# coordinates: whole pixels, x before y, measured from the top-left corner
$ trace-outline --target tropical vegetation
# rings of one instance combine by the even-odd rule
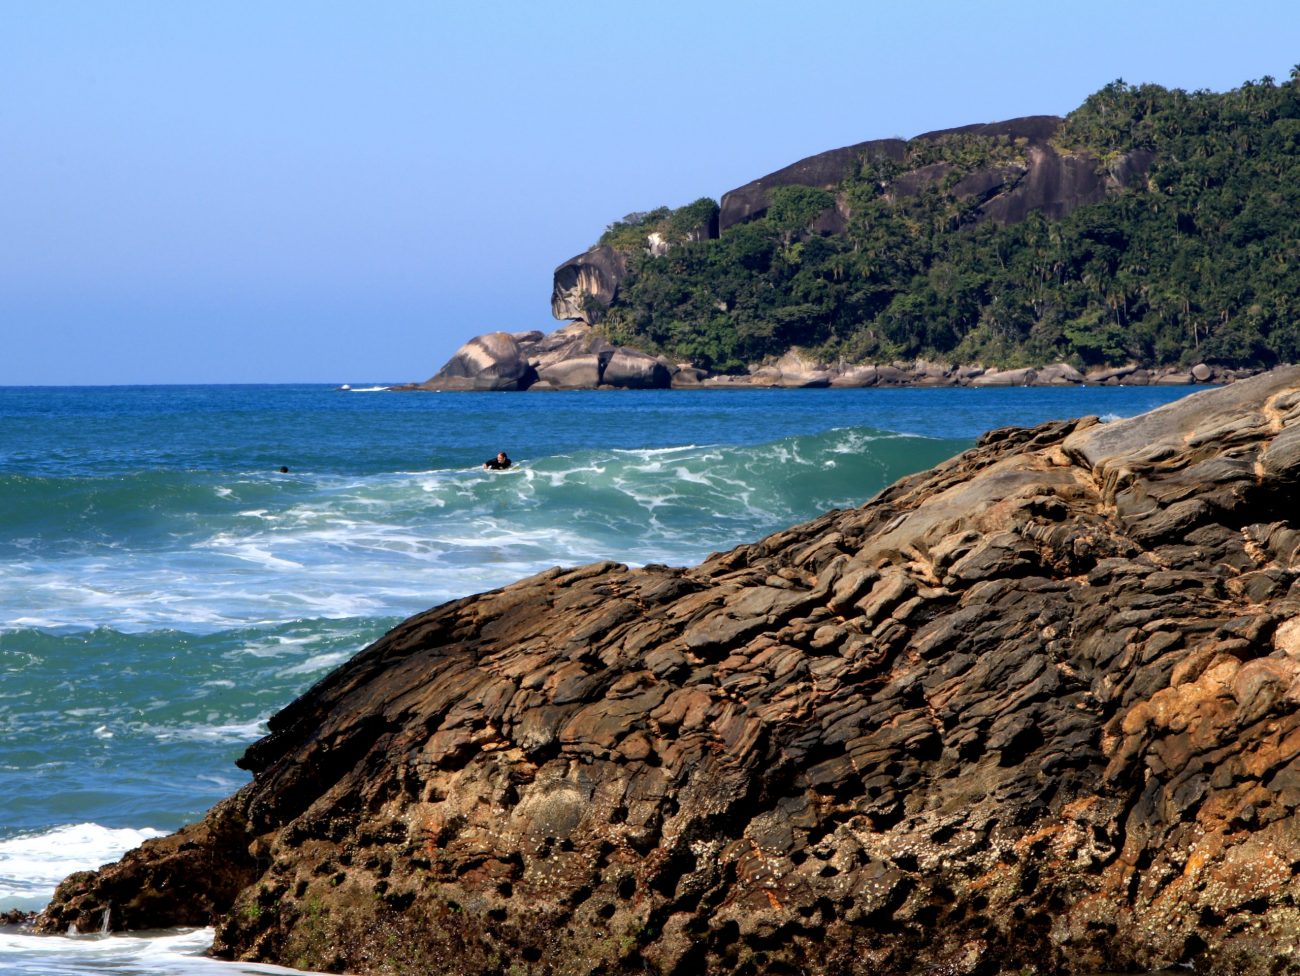
[[[1209,362],[1237,368],[1300,360],[1300,70],[1299,65],[1286,83],[1265,78],[1222,94],[1114,82],[1092,95],[1065,119],[1052,141],[1061,153],[1088,153],[1098,167],[1110,167],[1137,150],[1151,154],[1145,179],[1056,221],[1035,213],[1012,226],[979,219],[979,199],[959,192],[963,178],[1024,164],[1025,142],[963,134],[910,142],[903,162],[867,157],[834,191],[793,185],[774,189],[764,216],[729,228],[717,239],[700,239],[698,228],[716,218],[717,204],[704,198],[676,211],[664,208],[630,216],[608,228],[601,241],[628,254],[628,272],[600,326],[611,339],[731,372],[798,344],[832,361],[861,362],[920,358],[1010,366],[1066,361],[1085,367],[1134,361],[1154,366]],[[914,193],[891,192],[900,175],[941,161],[943,174]],[[817,233],[813,227],[837,199],[848,226],[837,233]],[[651,232],[664,244],[651,253],[644,245]]]

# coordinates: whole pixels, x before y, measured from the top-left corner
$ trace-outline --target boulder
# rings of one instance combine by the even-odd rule
[[[586,353],[572,356],[542,367],[537,372],[538,381],[546,383],[551,389],[594,389],[600,385],[605,359],[613,354]]]
[[[1033,385],[1036,378],[1036,371],[1032,368],[1022,368],[1003,370],[991,370],[971,379],[969,385],[975,387],[1000,387]]]
[[[920,387],[945,387],[955,385],[956,381],[953,369],[945,364],[918,360],[913,366],[911,384]]]
[[[1197,383],[1203,383],[1207,382],[1213,377],[1214,373],[1213,368],[1204,363],[1199,363],[1192,367],[1190,373]]]
[[[1082,384],[1085,380],[1084,375],[1068,363],[1057,363],[1042,368],[1036,371],[1035,384],[1045,386],[1062,386]]]
[[[1104,385],[1111,381],[1117,383],[1120,379],[1133,373],[1138,369],[1137,364],[1130,364],[1123,366],[1089,370],[1085,377],[1087,383],[1095,385]]]
[[[798,373],[782,373],[780,377],[780,385],[785,388],[824,388],[830,386],[832,381],[832,375],[829,371],[821,370],[817,371]]]
[[[527,388],[535,378],[535,374],[527,359],[517,338],[507,332],[493,332],[478,336],[465,343],[433,377],[416,387],[423,390],[464,391],[518,390]]]
[[[696,387],[709,376],[708,371],[692,366],[681,366],[672,374],[671,387]]]
[[[832,387],[855,388],[869,387],[878,384],[878,368],[872,365],[851,368],[833,377],[830,384]]]
[[[605,365],[601,380],[602,384],[619,388],[638,389],[665,388],[669,386],[672,379],[672,374],[666,365],[655,357],[626,348],[619,348],[614,351]]]
[[[875,367],[875,375],[876,385],[883,386],[900,386],[909,385],[912,375],[910,371],[895,365],[883,364]]]
[[[530,361],[539,371],[567,360],[592,354],[602,357],[602,363],[614,353],[616,347],[594,331],[586,322],[575,321],[551,333],[528,349]]]
[[[547,571],[501,589],[448,603],[406,620],[269,720],[269,733],[239,759],[253,779],[194,826],[64,882],[36,925],[45,932],[215,924],[215,956],[345,972],[497,973],[762,972],[934,974],[1147,972],[1168,967],[1256,976],[1300,970],[1293,888],[1300,857],[1300,529],[1293,499],[1300,476],[1300,366],[1201,392],[1136,418],[1105,424],[1093,418],[990,431],[968,452],[895,484],[859,508],[833,511],[687,569],[607,563]]]

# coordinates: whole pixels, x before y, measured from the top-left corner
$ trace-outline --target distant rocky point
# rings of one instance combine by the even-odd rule
[[[675,218],[631,226],[618,248],[603,243],[561,264],[554,270],[551,313],[568,324],[555,332],[495,332],[473,338],[432,378],[400,389],[477,390],[758,387],[983,386],[1131,385],[1225,383],[1257,371],[1204,363],[1191,367],[1112,365],[1083,372],[1064,362],[1014,369],[991,369],[978,364],[918,361],[863,364],[819,361],[798,347],[749,365],[747,372],[713,374],[699,363],[679,361],[606,341],[598,327],[617,300],[634,252],[662,257],[675,245],[664,237]],[[1053,142],[1064,122],[1057,116],[1033,116],[924,133],[914,138],[873,140],[813,155],[723,194],[720,205],[672,231],[676,243],[716,239],[729,228],[765,217],[777,188],[803,187],[826,192],[827,208],[806,227],[808,235],[844,235],[852,215],[848,198],[836,189],[874,160],[892,175],[880,187],[886,199],[905,199],[942,188],[967,211],[966,223],[1019,224],[1033,212],[1055,220],[1142,183],[1152,165],[1154,153],[1141,148],[1100,158],[1086,152],[1064,152]],[[941,157],[964,139],[982,140],[1003,148],[973,169]],[[682,209],[693,213],[704,200]]]
[[[551,570],[498,590],[452,602],[406,620],[269,720],[270,732],[239,760],[254,779],[195,824],[64,882],[38,923],[47,933],[215,924],[215,955],[357,974],[789,974],[1094,974],[1186,966],[1190,971],[1255,976],[1300,972],[1300,523],[1300,368],[1292,367],[1194,395],[1139,417],[1104,425],[1093,418],[990,432],[971,451],[892,486],[858,509],[830,513],[687,569],[610,563]]]
[[[875,365],[829,364],[794,348],[780,358],[753,366],[746,375],[714,375],[689,363],[679,363],[607,342],[586,322],[574,321],[547,335],[539,331],[486,333],[469,341],[432,377],[422,383],[393,387],[398,390],[455,391],[495,391],[601,389],[674,389],[953,386],[987,387],[1026,386],[1223,384],[1252,374],[1201,363],[1187,370],[1172,368],[1146,369],[1133,364],[1081,372],[1065,362],[1034,368],[996,369],[915,361]]]

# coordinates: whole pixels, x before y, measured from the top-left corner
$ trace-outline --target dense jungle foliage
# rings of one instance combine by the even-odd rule
[[[1052,141],[1060,153],[1089,152],[1103,168],[1135,149],[1155,152],[1146,180],[1055,222],[1033,213],[1023,223],[1005,227],[977,219],[978,201],[954,192],[965,175],[1023,162],[1024,144],[966,135],[910,143],[904,163],[869,158],[832,193],[802,186],[776,189],[764,218],[732,227],[715,240],[692,240],[691,231],[717,211],[712,200],[632,216],[610,227],[601,241],[629,253],[629,272],[601,326],[611,338],[720,370],[734,370],[800,344],[833,361],[860,362],[918,358],[1016,367],[1064,360],[1083,366],[1135,361],[1148,365],[1209,363],[1255,367],[1300,360],[1300,71],[1283,84],[1266,78],[1226,93],[1190,92],[1115,81],[1070,114]],[[890,190],[900,175],[937,161],[948,164],[942,178],[910,196]],[[810,229],[837,197],[850,218],[844,234],[820,235]],[[649,255],[644,242],[652,230],[672,245],[662,257]]]

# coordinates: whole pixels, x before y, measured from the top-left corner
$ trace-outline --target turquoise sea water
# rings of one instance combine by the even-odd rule
[[[895,479],[957,453],[988,428],[1089,414],[1128,417],[1185,394],[1186,388],[582,392],[546,394],[405,394],[315,386],[0,388],[0,908],[39,909],[63,875],[110,860],[143,838],[187,823],[246,780],[232,762],[262,731],[269,715],[402,618],[445,600],[504,584],[537,570],[601,559],[684,564],[833,508],[859,504]],[[0,974],[275,972],[196,959],[210,938],[204,931],[138,938],[42,938],[0,929]],[[480,462],[504,448],[520,463],[508,473],[485,473]]]

